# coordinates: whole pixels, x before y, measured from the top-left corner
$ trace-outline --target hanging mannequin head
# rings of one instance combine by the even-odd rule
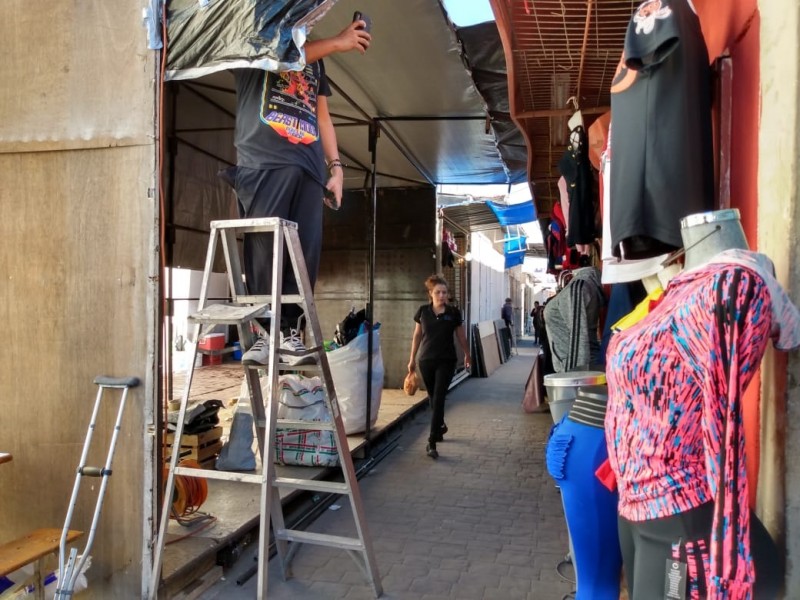
[[[684,270],[692,269],[701,266],[710,260],[718,253],[730,249],[741,249],[748,250],[749,246],[741,225],[738,208],[721,210],[694,214],[681,219],[681,234],[685,251]]]

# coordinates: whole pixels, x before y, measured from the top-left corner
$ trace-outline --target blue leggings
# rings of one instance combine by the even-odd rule
[[[619,600],[622,561],[617,526],[617,511],[618,495],[601,484],[595,476],[595,470],[607,459],[607,449],[603,429],[574,422],[565,416],[551,431],[546,450],[546,460],[548,471],[555,480],[561,491],[567,524],[573,547],[573,560],[577,577],[576,600]]]

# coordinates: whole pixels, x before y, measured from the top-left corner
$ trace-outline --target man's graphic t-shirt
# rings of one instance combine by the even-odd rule
[[[278,73],[269,73],[264,87],[260,111],[260,121],[268,125],[280,135],[292,143],[312,144],[319,138],[315,111],[317,102],[316,91],[313,85],[314,77],[306,77],[306,71],[297,72],[291,71]]]
[[[324,159],[317,118],[317,100],[319,95],[331,95],[321,60],[306,66],[303,71],[269,72],[253,69],[235,70],[237,97],[237,113],[235,139],[239,166],[260,169],[271,169],[291,165],[300,166],[323,185],[326,179]]]

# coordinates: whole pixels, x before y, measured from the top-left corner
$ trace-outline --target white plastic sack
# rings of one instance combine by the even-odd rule
[[[302,377],[297,375],[287,374],[279,377],[279,394],[278,419],[284,419],[314,421],[330,421],[330,416],[325,405],[324,389],[320,377]],[[266,394],[265,381],[262,381],[262,394]]]
[[[345,430],[347,435],[364,432],[366,428],[367,366],[368,352],[368,333],[366,332],[357,336],[346,345],[330,352],[327,355],[338,400],[339,407]],[[373,339],[370,426],[374,425],[377,419],[383,387],[384,369],[381,352],[379,330],[373,330]]]
[[[37,597],[35,582],[33,581],[34,571],[34,564],[32,563],[0,578],[0,596],[5,600],[23,600],[32,599]],[[44,600],[52,600],[56,593],[58,572],[42,573],[44,586]],[[76,579],[72,590],[75,595],[87,588],[86,572],[91,566],[92,560],[90,555]],[[81,560],[82,555],[77,555],[76,564]]]

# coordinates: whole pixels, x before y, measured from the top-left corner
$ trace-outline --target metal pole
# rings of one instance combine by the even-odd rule
[[[369,273],[368,292],[368,299],[366,309],[366,320],[369,325],[368,330],[368,351],[367,374],[366,409],[365,437],[367,441],[367,454],[371,454],[371,406],[372,396],[373,358],[374,292],[374,271],[376,259],[376,231],[377,197],[376,157],[378,130],[379,124],[374,120],[370,123],[369,136],[369,149],[371,153],[371,187],[369,225],[369,246],[368,269]]]

